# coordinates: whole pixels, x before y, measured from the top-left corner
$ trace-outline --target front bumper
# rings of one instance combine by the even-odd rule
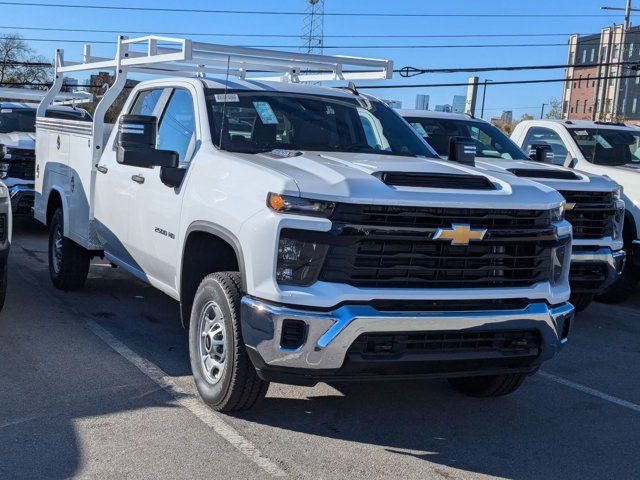
[[[574,313],[573,305],[566,303],[550,308],[545,302],[530,303],[524,308],[515,310],[398,312],[380,311],[369,305],[345,305],[330,311],[301,310],[268,303],[245,296],[242,300],[242,329],[244,341],[252,361],[263,379],[288,383],[313,385],[319,381],[383,378],[443,377],[497,374],[509,371],[534,371],[543,362],[553,357],[567,340]],[[502,360],[500,354],[494,357],[472,358],[464,352],[440,352],[436,355],[420,355],[407,370],[394,368],[398,362],[390,361],[381,366],[378,362],[374,373],[366,368],[352,375],[354,370],[344,369],[350,347],[362,334],[428,332],[510,332],[519,330],[535,331],[539,335],[540,345],[535,357],[516,367],[487,361]],[[282,334],[284,324],[286,320],[303,322],[306,328],[302,345],[297,348],[284,348]],[[443,361],[450,365],[457,360],[465,360],[463,368],[442,369]],[[421,368],[433,361],[440,362],[437,370]],[[407,362],[405,358],[398,361],[406,366]]]
[[[16,185],[9,188],[12,210],[14,215],[20,215],[33,216],[33,212],[35,193],[33,186],[20,185]]]
[[[613,251],[608,248],[603,248],[595,250],[576,250],[575,247],[571,257],[570,281],[572,292],[585,293],[600,293],[604,291],[616,281],[623,270],[626,259],[626,253],[623,251]]]
[[[632,253],[633,263],[636,267],[640,267],[640,240],[633,240],[632,245]]]

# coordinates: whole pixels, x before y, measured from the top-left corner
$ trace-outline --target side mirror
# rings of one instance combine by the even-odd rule
[[[449,161],[455,162],[467,165],[475,166],[476,148],[475,142],[471,138],[465,137],[454,137],[450,139],[449,157]]]
[[[117,162],[121,164],[146,168],[151,168],[156,166],[165,167],[177,167],[179,163],[179,156],[176,152],[164,150],[155,150],[157,135],[158,121],[156,117],[143,115],[124,115],[120,118],[118,129]]]
[[[162,167],[160,171],[160,178],[163,184],[169,187],[176,188],[180,186],[184,177],[186,173],[186,168],[166,167]]]
[[[545,143],[546,144],[533,144],[529,146],[529,157],[533,160],[538,162],[549,163],[553,163],[554,155],[551,146]]]

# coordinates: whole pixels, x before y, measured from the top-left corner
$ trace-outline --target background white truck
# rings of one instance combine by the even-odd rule
[[[548,144],[553,153],[552,163],[600,175],[606,175],[622,186],[622,197],[625,202],[626,214],[623,236],[627,260],[622,276],[608,291],[598,297],[601,301],[620,302],[625,300],[636,291],[640,273],[640,129],[619,124],[585,121],[534,120],[521,122],[514,130],[511,137],[514,142],[526,150],[532,144]]]
[[[559,191],[566,200],[566,217],[573,227],[573,248],[570,281],[572,293],[570,300],[578,312],[587,308],[595,295],[605,292],[619,277],[625,263],[625,254],[623,247],[624,202],[620,198],[620,187],[616,182],[606,177],[543,163],[551,151],[547,149],[528,148],[534,158],[540,157],[540,161],[534,161],[498,128],[483,120],[460,114],[417,110],[400,110],[398,111],[443,158],[448,158],[452,139],[461,137],[471,139],[476,149],[476,163],[478,167],[512,174],[539,182]]]
[[[39,103],[1,101],[0,106],[0,178],[8,188],[14,215],[27,215],[33,215],[35,166],[35,152],[36,110]],[[61,104],[66,103],[84,102],[93,97],[85,92],[58,94],[55,105],[50,106],[47,111],[47,116],[51,118],[65,118],[83,121],[91,121],[91,115],[84,110],[73,106],[66,106]],[[45,91],[13,88],[0,88],[0,98],[6,98],[31,100],[44,98]]]
[[[188,325],[192,372],[200,395],[213,408],[224,411],[248,408],[264,395],[269,381],[312,385],[320,381],[366,379],[447,377],[456,389],[474,396],[497,396],[512,392],[568,341],[574,309],[567,301],[572,228],[563,218],[562,197],[552,189],[511,175],[480,171],[463,163],[442,161],[388,106],[353,89],[335,89],[297,84],[296,80],[390,77],[391,61],[308,55],[191,42],[187,40],[152,37],[131,40],[120,37],[116,59],[94,58],[86,48],[84,63],[69,63],[57,52],[56,82],[38,109],[35,217],[49,226],[50,275],[57,288],[74,289],[84,285],[91,256],[102,256],[180,301],[184,324]],[[117,79],[96,110],[93,124],[43,117],[49,102],[61,86],[65,72],[113,68]],[[104,124],[104,112],[121,91],[129,72],[166,73],[170,78],[144,81],[133,89],[114,130]],[[250,70],[271,71],[291,83],[244,79]],[[239,78],[212,81],[193,74],[220,74]]]

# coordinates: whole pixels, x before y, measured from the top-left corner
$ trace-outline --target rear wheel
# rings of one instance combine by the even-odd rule
[[[68,238],[64,236],[64,223],[63,210],[59,207],[53,215],[50,223],[49,236],[49,250],[48,248],[50,277],[55,287],[61,290],[78,290],[84,286],[88,274],[91,256],[88,251]]]
[[[454,389],[468,396],[477,397],[497,397],[510,394],[517,390],[522,384],[528,374],[522,373],[515,373],[509,374],[474,377],[449,378],[448,381]]]
[[[572,293],[570,298],[570,302],[574,307],[576,312],[581,312],[585,310],[593,301],[594,295],[589,293]]]
[[[189,345],[192,373],[199,393],[205,403],[215,410],[225,412],[249,409],[265,396],[269,384],[261,380],[247,354],[242,337],[240,318],[241,283],[238,272],[220,272],[206,276],[198,288],[193,303],[189,328]]]

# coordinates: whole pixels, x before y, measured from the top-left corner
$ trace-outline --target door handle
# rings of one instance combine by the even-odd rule
[[[108,168],[107,167],[102,165],[99,165],[95,168],[101,173],[106,174],[108,172]]]
[[[141,184],[142,184],[145,182],[145,178],[141,175],[134,175],[130,178],[135,182]]]

